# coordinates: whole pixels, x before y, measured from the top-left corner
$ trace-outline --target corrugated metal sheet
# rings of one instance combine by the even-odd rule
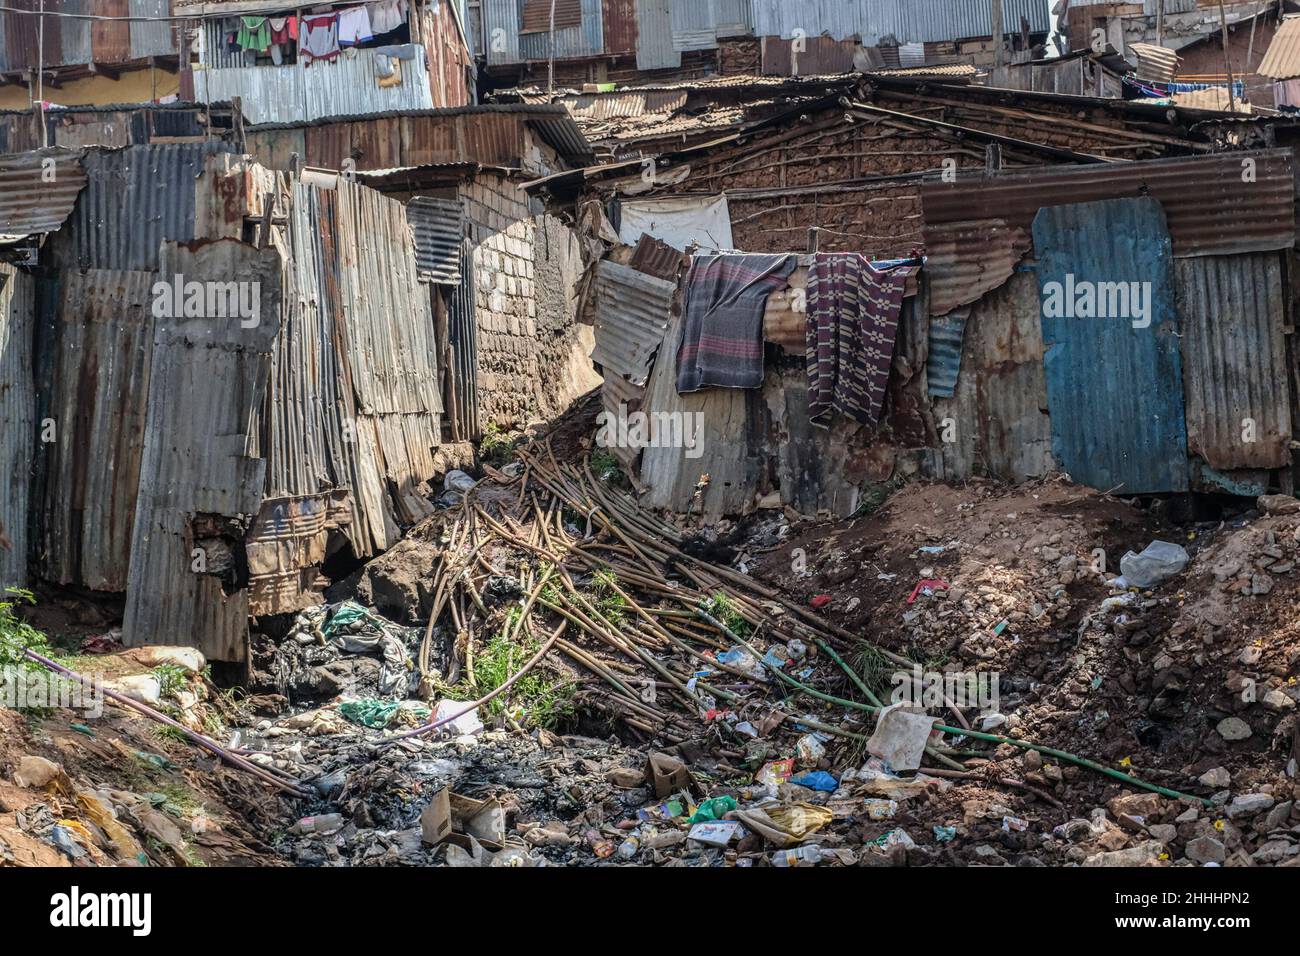
[[[787,76],[817,76],[852,72],[855,68],[855,56],[859,48],[855,40],[837,40],[827,37],[815,37],[804,40],[802,52],[794,52],[794,41],[773,37],[764,37],[761,41],[762,70],[765,75]]]
[[[52,582],[110,592],[125,591],[142,453],[154,331],[152,288],[158,277],[153,272],[86,271],[64,270],[61,277],[60,302],[56,319],[52,386],[44,413],[59,425],[58,440],[42,446],[45,480],[38,534],[41,578]]]
[[[345,528],[351,520],[351,505],[348,493],[343,490],[334,490],[315,495],[266,499],[248,534],[245,547],[249,569],[249,612],[255,615],[290,613],[324,602],[322,590],[327,583],[319,569],[326,559],[330,533],[336,529]]]
[[[127,62],[131,57],[130,27],[127,18],[129,14],[128,0],[97,0],[97,14],[108,19],[94,20],[92,27],[92,38],[93,58],[96,63],[113,64]]]
[[[1263,59],[1255,72],[1262,76],[1277,80],[1282,80],[1300,77],[1300,17],[1285,17],[1278,27]]]
[[[690,458],[686,449],[660,441],[662,446],[643,449],[640,476],[648,491],[641,501],[646,507],[671,509],[677,511],[696,510],[692,504],[698,485],[706,474],[709,480],[698,501],[698,510],[709,518],[741,513],[749,503],[765,463],[749,449],[761,447],[762,437],[750,433],[759,420],[758,409],[761,397],[756,390],[710,389],[679,395],[676,389],[676,357],[680,339],[680,320],[674,316],[665,331],[659,353],[647,385],[644,410],[655,415],[678,413],[682,422],[698,421],[700,426]]]
[[[685,90],[623,90],[609,93],[594,93],[565,97],[561,101],[577,121],[602,121],[621,118],[632,118],[651,113],[672,113],[686,106],[688,94]]]
[[[681,52],[673,45],[671,0],[637,0],[638,41],[636,66],[638,70],[676,69],[681,66]]]
[[[716,18],[716,34],[719,38],[749,35],[751,27],[751,5],[750,0],[714,0],[717,9]]]
[[[63,17],[61,25],[61,41],[62,63],[66,65],[90,64],[93,60],[92,39],[92,21]],[[72,13],[89,14],[94,12],[91,7],[91,0],[64,0],[62,7],[65,12]]]
[[[489,65],[503,65],[521,62],[520,39],[519,0],[481,0],[480,4],[487,61]]]
[[[47,14],[43,17],[36,15],[40,8],[40,0],[13,0],[5,5],[14,8],[2,14],[6,21],[5,38],[7,53],[6,69],[16,71],[36,70],[40,59],[40,23],[44,21],[44,50],[49,65],[56,65],[62,57],[61,23],[63,18],[53,15],[52,5],[47,3]],[[28,13],[21,13],[17,10],[32,11]]]
[[[467,238],[461,245],[461,284],[457,286],[449,304],[448,333],[451,357],[449,376],[453,406],[452,413],[454,426],[463,440],[476,440],[481,434],[478,413],[478,387],[477,374],[478,354],[473,257],[474,247]]]
[[[153,21],[139,20],[130,23],[130,50],[132,58],[138,59],[147,57],[176,55],[178,51],[172,23],[162,20]],[[130,14],[136,17],[166,18],[172,14],[172,0],[130,0]]]
[[[0,524],[12,542],[12,550],[0,549],[0,588],[27,586],[28,507],[33,451],[36,441],[36,400],[32,350],[35,321],[35,283],[31,276],[20,272],[7,263],[0,263]]]
[[[201,318],[159,320],[155,336],[147,411],[147,422],[131,551],[123,640],[129,646],[152,644],[197,646],[209,659],[232,661],[245,659],[249,593],[237,589],[227,594],[220,576],[195,570],[195,550],[216,557],[220,546],[233,550],[242,545],[245,517],[257,514],[262,504],[266,462],[250,453],[254,422],[266,396],[280,315],[281,259],[276,249],[257,250],[234,240],[220,240],[191,248],[170,242],[163,244],[160,267],[164,275],[182,274],[187,280],[259,283],[262,321],[253,327]],[[229,531],[214,535],[211,525],[226,523]]]
[[[1287,306],[1281,259],[1277,252],[1236,256],[1210,256],[1176,261],[1174,272],[1178,310],[1182,323],[1182,358],[1185,384],[1188,449],[1215,469],[1271,469],[1289,465],[1292,430],[1286,339]]]
[[[60,228],[71,213],[80,194],[87,184],[87,174],[82,168],[80,152],[57,149],[45,150],[0,156],[0,237],[23,237],[52,232]]]
[[[1143,0],[1143,14],[1149,17],[1156,17],[1162,8],[1166,16],[1177,13],[1189,12],[1197,8],[1197,0]],[[1070,6],[1078,6],[1085,5],[1089,0],[1085,0],[1082,4],[1075,0]],[[1095,0],[1100,3],[1108,3],[1112,0]]]
[[[11,69],[7,47],[6,32],[6,25],[7,17],[0,13],[0,73]]]
[[[1005,171],[991,178],[980,173],[959,175],[953,183],[927,179],[921,190],[925,222],[924,232],[934,288],[931,307],[936,315],[973,301],[1008,274],[1009,256],[1015,256],[1038,208],[1048,204],[1150,195],[1163,204],[1176,257],[1267,251],[1291,247],[1295,239],[1293,154],[1288,149],[1127,163],[1048,167]],[[1246,160],[1253,162],[1253,182],[1242,179]]]
[[[603,0],[602,18],[604,33],[604,53],[609,54],[630,54],[636,52],[638,48],[637,14],[636,15],[637,0]]]
[[[1034,273],[1022,272],[971,307],[962,347],[961,366],[952,398],[932,397],[933,428],[942,437],[933,453],[934,476],[953,483],[984,475],[1015,483],[1047,475],[1058,467],[1052,455],[1052,436],[1044,371],[1039,285]],[[958,423],[951,442],[942,440],[948,422]],[[932,352],[927,363],[927,376],[936,357]]]
[[[933,315],[941,315],[977,301],[984,295],[1005,283],[1031,246],[1027,228],[1011,226],[1002,218],[927,225],[925,231],[927,256],[926,271],[930,284],[930,308]]]
[[[1171,244],[1163,209],[1155,198],[1143,197],[1049,207],[1038,212],[1032,228],[1045,304],[1054,282],[1066,290],[1076,283],[1105,284],[1142,282],[1148,291],[1148,315],[1080,316],[1050,314],[1046,304],[1042,320],[1045,374],[1055,456],[1074,481],[1103,490],[1120,489],[1125,495],[1182,491],[1188,488],[1187,433],[1184,410],[1179,321],[1174,305]],[[1134,327],[1144,317],[1147,327]]]
[[[361,488],[374,482],[380,493],[387,530],[372,535],[372,554],[388,548],[400,537],[400,528],[432,512],[432,506],[417,486],[435,474],[434,449],[439,443],[441,404],[431,303],[419,281],[404,205],[364,187],[340,181],[338,231],[340,294],[350,344],[349,375],[358,406],[358,429],[364,436],[357,453],[359,469],[369,473],[361,480]],[[389,280],[376,290],[372,276],[386,276]],[[379,516],[362,510],[362,522]],[[374,533],[378,531],[378,521],[368,520]]]
[[[606,421],[618,421],[620,415],[628,416],[640,409],[644,402],[645,390],[643,386],[636,386],[621,376],[612,374],[604,377],[601,394],[602,406],[608,417]],[[626,474],[636,476],[637,462],[640,456],[640,448],[632,447],[630,443],[614,442],[605,447],[618,459]]]
[[[655,277],[676,283],[683,261],[683,253],[664,242],[646,234],[638,240],[628,264],[632,268]]]
[[[434,101],[422,45],[407,45],[404,49],[416,51],[416,60],[401,60],[402,84],[386,88],[379,87],[375,79],[373,58],[364,51],[355,58],[344,57],[308,66],[303,60],[291,65],[238,67],[201,70],[194,73],[195,97],[201,103],[225,102],[239,96],[245,121],[251,125],[313,121],[330,117],[361,116],[389,111],[433,109]]]
[[[677,283],[660,279],[608,260],[602,260],[597,264],[596,293],[595,348],[591,359],[603,367],[605,376],[620,375],[638,386],[645,386],[653,358],[662,341]]]
[[[717,48],[717,11],[715,2],[698,2],[698,0],[671,0],[670,19],[674,49],[681,51],[701,50]]]
[[[582,0],[582,16],[580,26],[555,28],[553,49],[549,32],[521,34],[518,41],[520,58],[526,61],[546,60],[553,54],[556,59],[580,58],[600,55],[603,51],[604,43],[602,0]]]
[[[790,39],[797,35],[812,37],[826,35],[838,40],[858,38],[867,46],[895,46],[911,42],[936,42],[991,36],[991,9],[987,0],[814,0],[800,3],[786,0],[751,0],[754,36],[772,36]],[[1003,0],[1004,22],[1009,33],[1017,30],[1022,17],[1029,23],[1031,32],[1045,32],[1050,29],[1049,4],[1041,0]]]
[[[557,29],[580,25],[582,16],[581,0],[553,0],[553,8],[551,0],[522,0],[520,11],[521,32],[549,31],[552,21],[552,9],[554,18],[553,22]]]
[[[55,237],[59,252],[69,257],[64,261],[75,268],[132,271],[155,271],[158,267],[159,248],[164,239],[187,242],[195,238],[196,181],[203,172],[206,157],[231,150],[229,143],[205,143],[138,146],[112,151],[95,149],[87,151],[83,163],[89,181],[70,218],[68,231]]]
[[[415,197],[407,205],[407,217],[414,235],[416,263],[420,277],[441,284],[459,285],[461,279],[459,258],[461,242],[464,236],[464,210],[462,201],[427,197]]]
[[[1177,73],[1179,58],[1174,51],[1154,44],[1134,43],[1129,45],[1129,49],[1137,58],[1136,70],[1137,76],[1141,79],[1165,83],[1172,83]]]
[[[929,320],[929,333],[928,356],[926,368],[929,395],[952,398],[960,372],[962,351],[969,309],[958,309],[944,316],[935,316]]]

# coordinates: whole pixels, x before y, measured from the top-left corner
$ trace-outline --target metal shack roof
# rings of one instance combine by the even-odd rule
[[[30,152],[0,156],[0,242],[17,240],[58,230],[70,215],[77,199],[87,182],[87,175],[81,164],[82,152],[59,149],[47,149]]]
[[[1278,80],[1300,77],[1300,17],[1286,17],[1282,21],[1275,34],[1260,65],[1256,70],[1259,75]]]
[[[982,174],[960,175],[950,184],[935,178],[924,181],[921,191],[928,258],[927,269],[932,281],[931,314],[942,314],[974,301],[1007,278],[1017,256],[1007,257],[1007,242],[1023,245],[1037,210],[1048,206],[1145,195],[1156,197],[1165,209],[1175,257],[1239,254],[1292,247],[1295,238],[1294,155],[1289,148],[1137,162],[1031,168],[1005,172],[989,177]]]
[[[821,0],[799,3],[788,0],[752,0],[753,35],[792,38],[798,30],[805,37],[824,35],[840,40],[858,37],[866,46],[947,41],[992,36],[991,7],[987,0]],[[1044,0],[1003,0],[1003,18],[1006,32],[1017,32],[1022,18],[1028,22],[1031,32],[1041,33],[1050,29],[1049,4]]]

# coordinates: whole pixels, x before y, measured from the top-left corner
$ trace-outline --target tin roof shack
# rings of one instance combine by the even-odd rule
[[[119,147],[155,143],[198,142],[222,138],[236,143],[242,126],[237,111],[228,106],[203,106],[192,104],[173,103],[108,106],[90,106],[53,109],[34,114],[30,111],[0,111],[0,153],[18,153],[50,147],[74,149],[87,146]]]
[[[562,106],[514,104],[419,112],[287,126],[251,127],[247,133],[248,149],[269,165],[287,168],[296,162],[329,170],[353,169],[360,180],[411,205],[417,245],[436,316],[448,329],[443,395],[448,411],[448,438],[475,439],[487,425],[519,427],[561,411],[572,399],[598,384],[585,357],[590,350],[590,330],[575,321],[581,258],[574,232],[521,191],[522,182],[593,159],[580,131]]]
[[[250,124],[308,121],[328,117],[377,114],[385,111],[459,107],[475,101],[475,68],[456,3],[439,0],[410,0],[405,21],[385,33],[376,33],[340,50],[337,43],[313,57],[300,45],[306,30],[299,20],[299,39],[274,42],[260,49],[240,46],[240,15],[333,17],[341,10],[358,7],[356,3],[313,4],[310,14],[299,5],[278,0],[177,0],[178,11],[187,17],[198,48],[197,62],[187,62],[182,79],[182,98],[200,103],[238,101]]]
[[[1100,163],[1209,151],[1211,140],[1188,130],[1193,121],[1219,114],[1130,104],[1122,100],[1063,96],[894,77],[870,76],[848,95],[832,82],[829,96],[682,150],[544,177],[528,188],[558,204],[574,206],[587,199],[647,202],[658,198],[725,196],[735,247],[754,252],[805,249],[809,229],[820,229],[820,249],[861,251],[880,258],[905,257],[922,242],[919,184],[926,174],[986,167],[993,146],[998,154],[991,160],[999,169],[1053,163]]]
[[[150,102],[174,96],[179,92],[180,45],[170,0],[49,0],[11,0],[0,13],[0,109],[27,109],[42,97],[48,102],[64,105],[97,105]]]
[[[1158,28],[1157,3],[1127,4],[1070,0],[1062,25],[1073,51],[1092,49],[1097,30],[1109,45],[1137,68],[1125,84],[1127,96],[1150,96],[1155,91],[1171,93],[1175,102],[1201,106],[1214,105],[1201,96],[1199,101],[1185,98],[1209,88],[1221,88],[1226,102],[1227,73],[1218,0],[1164,0],[1163,35]],[[1238,96],[1256,108],[1273,108],[1274,100],[1271,80],[1256,73],[1275,30],[1279,4],[1273,0],[1225,0],[1223,12],[1228,26],[1228,55]],[[1176,75],[1162,75],[1152,69],[1152,51],[1164,48],[1169,54],[1167,62],[1176,68]]]
[[[32,295],[6,282],[4,374],[24,386],[4,411],[24,429],[23,473],[30,489],[26,577],[126,596],[125,642],[195,644],[216,661],[244,658],[248,616],[287,612],[318,601],[318,570],[328,555],[345,548],[362,557],[382,551],[430,508],[424,482],[434,475],[442,411],[433,315],[418,280],[413,238],[403,205],[355,182],[316,185],[237,156],[226,143],[88,149],[77,154],[86,181],[67,220],[41,250]],[[36,330],[10,351],[19,328]],[[23,411],[26,393],[34,396],[34,411]]]
[[[1014,481],[1064,468],[1080,480],[1139,493],[1213,487],[1253,494],[1289,464],[1290,395],[1260,399],[1261,382],[1286,378],[1284,262],[1295,239],[1290,153],[1207,155],[1214,141],[1193,124],[1226,119],[1220,114],[1128,104],[1119,101],[894,81],[870,81],[855,99],[752,126],[702,146],[656,158],[647,179],[640,160],[554,175],[529,187],[571,207],[590,235],[619,236],[609,257],[594,268],[590,298],[608,410],[703,413],[702,459],[652,446],[641,452],[639,478],[651,503],[714,516],[747,508],[768,491],[806,512],[823,508],[848,515],[878,483],[915,471],[955,479],[979,473]],[[924,249],[925,265],[904,304],[881,425],[872,429],[837,419],[828,431],[809,427],[803,315],[795,310],[807,273],[797,269],[788,289],[769,300],[766,318],[767,376],[763,389],[676,394],[673,374],[679,330],[663,303],[680,299],[678,264],[689,245],[776,253],[802,249],[811,229],[819,248],[895,260]],[[1147,340],[1066,343],[1067,332],[1047,322],[1036,268],[1064,283],[1068,273],[1109,284],[1113,273],[1151,284],[1156,330]],[[1116,430],[1110,446],[1079,429],[1070,404],[1083,384],[1069,376],[1105,363],[1108,400],[1090,406],[1089,422],[1136,414],[1121,389],[1147,396],[1153,368],[1162,374],[1156,419],[1179,427]],[[1251,353],[1266,355],[1269,374],[1249,374],[1239,346],[1210,340],[1229,332],[1212,321],[1235,298],[1246,304]],[[1246,450],[1229,447],[1229,408],[1243,406],[1261,437]],[[1140,259],[1106,260],[1115,233],[1148,235]],[[1035,218],[1041,205],[1071,209],[1116,200],[1123,209],[1078,210],[1076,220]],[[651,368],[626,359],[658,351]],[[1258,181],[1242,181],[1246,161],[1259,169]],[[1144,471],[1133,464],[1157,456],[1162,465]],[[653,252],[661,243],[676,247],[676,259]],[[1052,359],[1070,344],[1074,365]],[[636,477],[636,452],[621,456]],[[1097,462],[1079,450],[1105,447]],[[1053,254],[1043,266],[1036,244]]]

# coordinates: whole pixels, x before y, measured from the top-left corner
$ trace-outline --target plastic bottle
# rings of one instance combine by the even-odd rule
[[[813,866],[820,862],[821,856],[820,848],[815,845],[810,845],[787,850],[778,851],[771,856],[770,860],[773,866],[784,868],[803,866]]]
[[[632,834],[618,847],[617,854],[618,858],[622,860],[630,860],[635,858],[640,848],[640,840],[637,834]]]

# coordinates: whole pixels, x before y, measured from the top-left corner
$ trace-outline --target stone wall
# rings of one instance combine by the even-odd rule
[[[540,213],[514,181],[500,174],[483,173],[461,188],[474,254],[478,340],[479,415],[482,426],[492,422],[504,428],[521,427],[559,412],[574,398],[600,382],[587,359],[590,329],[576,322],[576,285],[582,270],[575,233],[558,219]]]

